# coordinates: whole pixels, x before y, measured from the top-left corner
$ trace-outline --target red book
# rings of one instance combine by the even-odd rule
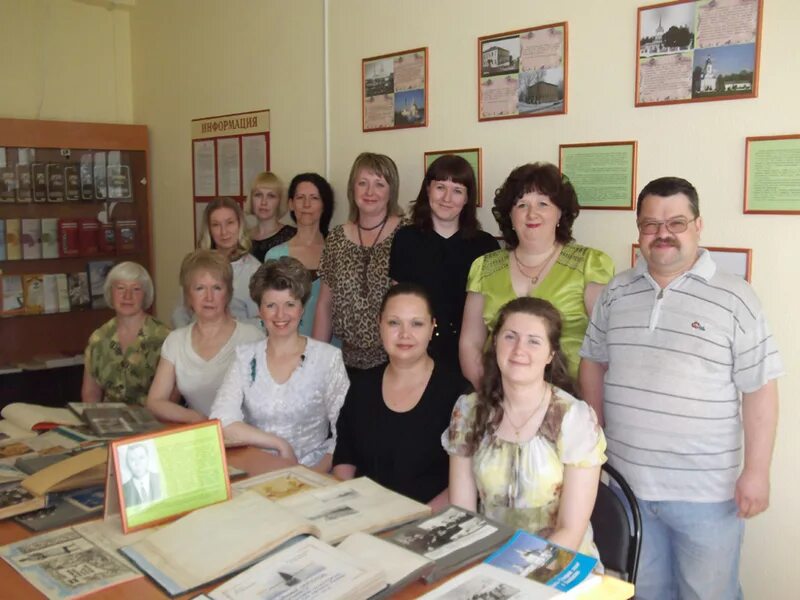
[[[72,257],[80,255],[79,238],[78,221],[69,219],[60,219],[58,226],[59,254],[62,257]]]
[[[115,233],[115,228],[113,223],[100,223],[98,239],[98,246],[101,254],[113,254],[116,252]]]
[[[99,253],[98,241],[99,223],[96,219],[87,218],[79,220],[79,252],[81,256],[93,256]]]

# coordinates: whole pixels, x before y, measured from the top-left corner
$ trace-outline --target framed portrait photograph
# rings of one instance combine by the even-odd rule
[[[380,130],[425,127],[428,123],[428,49],[425,47],[362,59],[362,128],[364,132]]]
[[[751,137],[746,138],[744,197],[744,214],[800,214],[800,138],[800,133],[790,135]]]
[[[757,97],[762,11],[762,0],[679,0],[654,5],[639,7],[637,23],[636,91],[635,106],[642,106],[689,102],[752,98]]]
[[[631,210],[635,208],[636,193],[637,141],[617,141],[613,142],[566,144],[559,145],[559,168],[563,176],[568,177],[576,192],[581,209]]]
[[[482,206],[482,155],[481,148],[467,148],[463,149],[428,151],[424,153],[424,170],[423,175],[434,161],[438,158],[445,155],[455,155],[465,159],[471,166],[475,175],[477,196],[477,206]]]
[[[479,121],[566,114],[567,110],[567,76],[568,33],[566,21],[480,37],[478,41],[478,95]]]
[[[105,496],[105,516],[120,514],[124,533],[171,520],[193,510],[230,499],[231,495],[221,428],[218,419],[205,422],[111,441]]]
[[[711,246],[703,246],[711,255],[718,268],[722,271],[738,276],[749,282],[751,281],[752,250],[744,248],[723,247]],[[640,251],[638,243],[633,243],[631,250],[631,266],[633,267],[640,258]]]

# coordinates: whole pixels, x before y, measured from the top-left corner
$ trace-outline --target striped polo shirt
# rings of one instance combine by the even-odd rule
[[[743,444],[739,394],[754,391],[783,374],[782,363],[756,295],[744,279],[719,271],[707,250],[701,249],[693,267],[662,290],[649,274],[645,260],[611,280],[596,304],[581,350],[582,357],[608,365],[604,383],[604,410],[609,462],[622,473],[638,497],[647,500],[713,502],[733,499],[736,480],[741,468]]]

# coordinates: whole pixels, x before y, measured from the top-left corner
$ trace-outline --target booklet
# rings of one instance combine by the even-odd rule
[[[342,551],[314,538],[306,538],[273,554],[208,594],[212,600],[288,600],[292,599],[317,600],[366,600],[387,586],[383,573],[372,568]]]
[[[33,531],[45,531],[62,527],[90,518],[96,517],[102,509],[104,491],[104,487],[94,487],[60,494],[54,494],[47,507],[15,517],[15,521]]]
[[[260,494],[268,499],[275,500],[310,489],[328,486],[337,483],[337,479],[319,473],[301,465],[289,467],[266,473],[238,481],[231,486],[234,495],[250,490]]]
[[[446,507],[434,515],[404,526],[394,531],[387,540],[435,562],[435,567],[425,577],[426,582],[430,583],[486,556],[510,538],[514,533],[514,529],[473,512],[452,505]]]
[[[472,600],[479,599],[502,600],[560,600],[571,596],[540,583],[519,576],[489,564],[482,563],[461,573],[434,590],[419,598],[427,600]]]
[[[115,554],[104,550],[71,528],[53,531],[0,547],[0,556],[34,586],[51,600],[76,598],[111,586],[138,578],[143,576]]]

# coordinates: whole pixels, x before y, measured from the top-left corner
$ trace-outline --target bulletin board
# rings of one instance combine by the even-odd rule
[[[257,174],[270,169],[270,110],[240,113],[195,119],[191,123],[192,147],[193,210],[195,225],[195,240],[200,230],[199,225],[205,205],[215,197],[222,196],[231,197],[243,204],[249,194],[249,186]]]

